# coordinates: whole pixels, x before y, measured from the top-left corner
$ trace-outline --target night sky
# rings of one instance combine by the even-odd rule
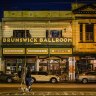
[[[71,4],[72,2],[87,3],[96,3],[96,0],[0,0],[0,14],[1,12],[0,17],[1,19],[2,15],[2,14],[4,10],[71,10]]]

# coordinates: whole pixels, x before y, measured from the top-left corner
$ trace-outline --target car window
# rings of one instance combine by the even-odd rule
[[[37,74],[37,72],[33,72],[30,74],[35,75]]]
[[[46,72],[38,72],[38,75],[48,75],[48,73]]]
[[[89,72],[87,73],[85,74],[87,75],[96,75],[96,72]]]
[[[96,72],[93,72],[92,75],[96,75]]]

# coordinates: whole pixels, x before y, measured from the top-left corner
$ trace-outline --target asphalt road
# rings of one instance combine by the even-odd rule
[[[79,84],[75,83],[60,83],[56,84],[46,83],[36,83],[31,86],[32,87],[32,91],[30,92],[22,92],[20,89],[20,87],[25,87],[25,85],[21,86],[22,85],[17,83],[13,84],[14,83],[10,84],[4,84],[4,83],[2,84],[1,82],[0,87],[0,96],[7,96],[5,95],[9,96],[7,95],[12,96],[67,96],[65,95],[70,96],[75,96],[73,95],[78,96],[96,96],[96,83],[85,84],[77,83]]]

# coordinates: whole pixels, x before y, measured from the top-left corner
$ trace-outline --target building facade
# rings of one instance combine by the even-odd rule
[[[72,33],[73,35],[73,41],[74,51],[73,53],[76,59],[77,67],[78,67],[78,71],[81,73],[85,71],[89,71],[96,70],[96,45],[95,47],[96,43],[96,19],[95,15],[96,17],[96,6],[95,4],[91,4],[87,5],[79,4],[77,9],[76,6],[77,6],[75,3],[73,6],[73,13],[75,17],[75,21],[74,23],[75,27],[74,25]]]
[[[1,57],[2,67],[1,69],[5,72],[9,74],[17,72],[21,70],[25,65],[33,71],[47,71],[53,74],[61,74],[66,73],[68,74],[70,79],[75,79],[75,74],[78,70],[78,72],[83,72],[89,70],[95,70],[96,66],[96,56],[95,58],[96,50],[95,44],[96,40],[96,35],[95,37],[96,31],[96,6],[91,4],[92,5],[76,4],[72,4],[72,11],[4,11],[4,16],[2,19],[2,24],[1,39],[2,37],[1,46],[1,50],[2,55]]]

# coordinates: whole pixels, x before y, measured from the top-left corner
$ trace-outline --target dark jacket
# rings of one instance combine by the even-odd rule
[[[26,84],[27,86],[31,86],[32,84],[31,80],[32,80],[31,76],[31,72],[29,70],[26,74],[26,78],[25,81],[26,79]]]
[[[26,74],[26,78],[31,78],[31,72],[29,70]]]

